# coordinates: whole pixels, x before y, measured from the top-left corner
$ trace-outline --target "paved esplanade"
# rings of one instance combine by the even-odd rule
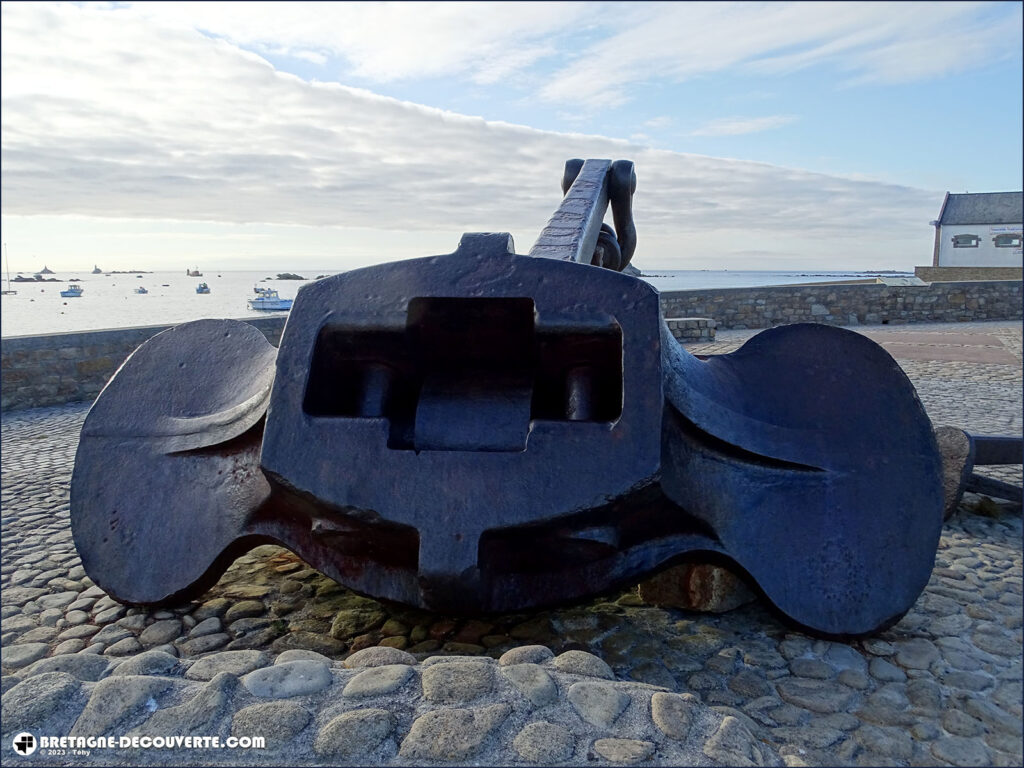
[[[1019,508],[970,495],[944,528],[933,576],[924,594],[898,625],[872,638],[845,643],[817,640],[785,626],[758,602],[717,616],[646,606],[634,591],[612,594],[564,609],[457,620],[359,597],[337,586],[284,550],[265,546],[239,559],[202,601],[162,610],[127,609],[106,597],[83,573],[68,528],[68,485],[85,405],[4,414],[2,422],[2,756],[4,764],[419,764],[446,759],[456,764],[591,763],[766,765],[1022,765],[1022,626],[1021,517]],[[862,328],[901,361],[934,422],[984,433],[1021,434],[1021,323]],[[266,750],[93,749],[90,754],[15,756],[11,737],[24,731],[40,736],[264,736]],[[689,347],[697,354],[730,351],[754,332],[729,331],[710,344]],[[1020,467],[985,467],[982,472],[1021,483]],[[168,522],[167,536],[188,534],[188,519]]]

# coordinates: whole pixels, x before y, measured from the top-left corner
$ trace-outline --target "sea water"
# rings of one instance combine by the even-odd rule
[[[287,313],[249,310],[246,301],[255,295],[254,286],[277,289],[282,298],[295,298],[298,288],[330,270],[297,270],[304,280],[266,279],[277,273],[248,271],[205,271],[201,277],[189,277],[182,270],[173,272],[114,274],[64,273],[53,275],[59,282],[12,282],[10,286],[18,294],[2,296],[0,307],[0,330],[4,337],[152,325],[171,325],[201,318],[248,318]],[[714,288],[731,288],[869,279],[879,273],[843,271],[757,271],[652,270],[644,279],[660,291]],[[74,278],[83,289],[83,296],[70,298],[59,296]],[[210,286],[210,294],[197,294],[195,288],[202,281]],[[133,292],[139,286],[146,287],[148,294]]]

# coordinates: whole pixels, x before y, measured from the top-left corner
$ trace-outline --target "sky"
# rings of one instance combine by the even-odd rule
[[[559,202],[563,163],[574,156],[633,160],[639,178],[633,207],[639,240],[633,262],[642,269],[908,269],[931,262],[935,220],[945,193],[1022,189],[1022,4],[1014,2],[694,3],[48,3],[4,2],[0,8],[0,226],[12,271],[114,269],[341,269],[454,251],[462,231],[508,231],[525,254]]]

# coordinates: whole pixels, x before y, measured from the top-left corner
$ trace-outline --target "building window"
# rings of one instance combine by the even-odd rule
[[[1000,248],[1022,248],[1022,233],[1008,233],[996,235],[993,239],[995,247]]]
[[[952,240],[954,248],[977,248],[980,241],[980,237],[972,234],[959,234],[953,236]]]

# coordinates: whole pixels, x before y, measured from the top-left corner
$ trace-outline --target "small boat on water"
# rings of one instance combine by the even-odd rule
[[[5,260],[7,275],[7,288],[1,292],[4,295],[16,295],[17,291],[11,289],[10,284],[11,283],[9,267],[9,262],[7,259],[7,253],[6,242],[3,245]]]
[[[291,310],[294,299],[282,299],[279,295],[277,289],[261,288],[257,286],[253,289],[257,297],[246,300],[250,309],[264,311],[282,311]]]
[[[148,294],[148,290],[143,286],[139,286],[134,289],[134,293],[139,294]]]
[[[210,294],[210,288],[206,282],[201,282],[203,283],[198,284],[196,288],[196,294]]]
[[[84,290],[79,284],[69,284],[65,290],[60,291],[61,297],[78,297],[83,296]]]

